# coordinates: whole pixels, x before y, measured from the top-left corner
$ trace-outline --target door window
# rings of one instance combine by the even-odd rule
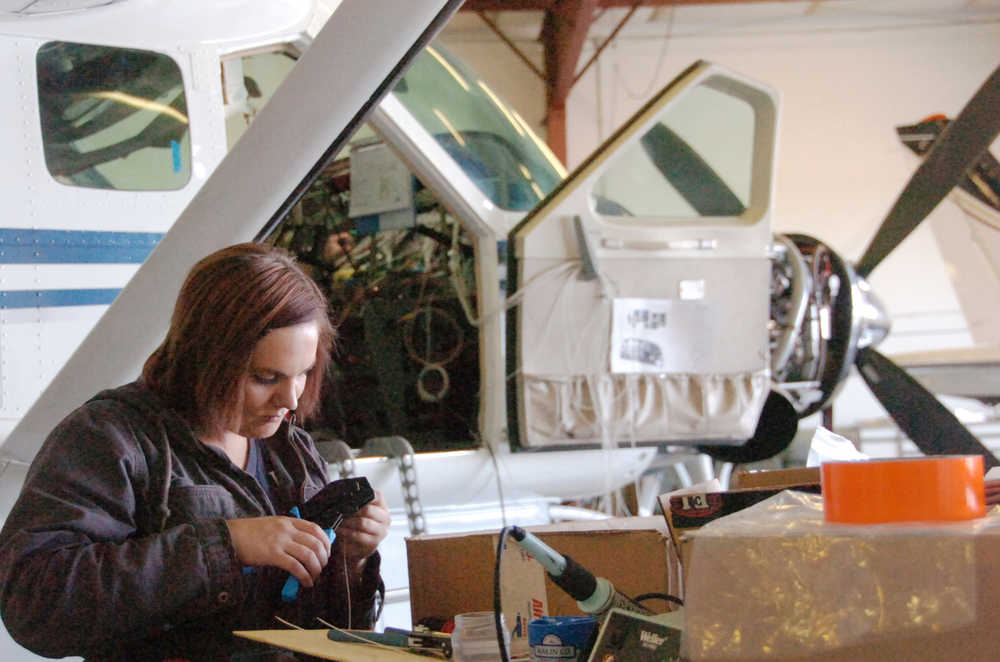
[[[668,106],[655,124],[644,133],[639,141],[615,159],[593,187],[591,203],[596,213],[605,216],[665,217],[687,220],[699,217],[740,216],[749,205],[754,153],[754,108],[745,100],[713,86],[710,80],[692,89],[674,104]]]

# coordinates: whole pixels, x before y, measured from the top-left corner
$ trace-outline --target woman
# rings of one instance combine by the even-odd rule
[[[231,634],[233,630],[282,627],[275,616],[307,628],[321,627],[316,616],[342,627],[372,627],[382,591],[376,547],[387,535],[390,518],[382,495],[338,527],[333,545],[318,525],[287,515],[326,484],[325,467],[308,435],[294,422],[315,410],[334,335],[321,291],[285,254],[264,244],[249,243],[223,249],[197,262],[181,289],[165,342],[148,358],[139,381],[99,393],[58,425],[40,449],[0,537],[0,613],[13,638],[26,647],[46,656],[82,655],[90,659],[261,659],[245,652],[252,644]],[[280,592],[290,574],[301,586],[296,599],[284,602]]]

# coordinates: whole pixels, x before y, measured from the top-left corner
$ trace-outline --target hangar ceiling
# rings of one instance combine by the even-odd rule
[[[549,146],[566,163],[566,101],[574,85],[616,39],[629,38],[657,39],[722,30],[789,30],[825,15],[830,29],[862,29],[909,26],[933,27],[997,19],[1000,0],[467,0],[449,24],[449,29],[470,33],[491,32],[496,39],[506,44],[543,83],[546,92],[544,121]]]
[[[565,102],[573,85],[599,56],[601,52],[634,17],[640,9],[655,14],[657,9],[665,9],[683,5],[736,5],[765,4],[757,0],[631,0],[466,0],[459,12],[475,14],[496,33],[497,37],[511,47],[546,84],[546,124],[549,146],[565,164],[566,159],[565,134]],[[521,27],[535,30],[543,48],[544,63],[541,69],[521,52],[500,23],[500,16],[512,13],[522,13],[524,20],[518,22]],[[586,40],[600,37],[600,43],[585,63],[580,61]],[[781,2],[792,2],[797,0],[777,0]]]

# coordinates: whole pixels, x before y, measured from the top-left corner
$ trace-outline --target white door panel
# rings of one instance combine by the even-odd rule
[[[770,207],[776,119],[776,93],[708,63],[697,63],[658,95],[510,234],[515,266],[512,286],[523,300],[513,314],[517,379],[512,381],[518,402],[519,428],[515,434],[518,444],[528,448],[620,442],[687,442],[744,440],[752,434],[769,385],[769,365]]]

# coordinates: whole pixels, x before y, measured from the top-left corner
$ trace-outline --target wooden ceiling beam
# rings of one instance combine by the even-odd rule
[[[549,105],[556,104],[564,104],[575,79],[576,70],[590,26],[593,20],[598,0],[559,0],[552,9],[546,12],[541,32],[547,81]]]
[[[566,163],[565,103],[576,77],[576,68],[597,7],[598,0],[557,0],[550,9],[546,11],[540,36],[543,46],[547,99],[546,123],[548,144],[559,159]]]

